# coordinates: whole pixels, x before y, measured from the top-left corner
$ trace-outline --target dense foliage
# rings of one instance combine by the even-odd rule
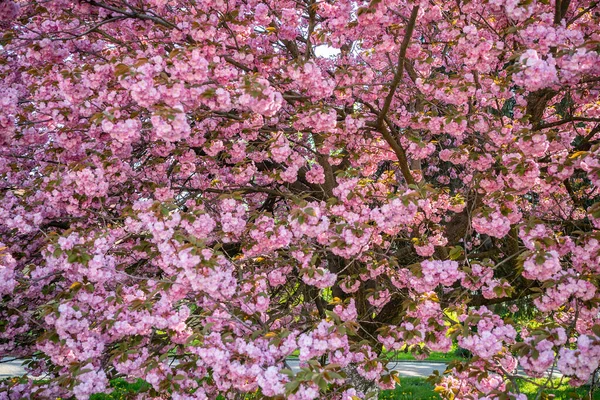
[[[438,392],[450,399],[525,399],[514,383],[517,364],[531,377],[541,377],[549,368],[572,378],[571,385],[583,385],[600,365],[600,279],[600,7],[596,0],[83,0],[2,0],[0,6],[0,355],[29,359],[30,375],[42,378],[7,382],[0,387],[5,399],[85,397],[109,390],[110,379],[146,380],[153,388],[144,395],[176,399],[239,398],[243,393],[296,400],[360,398],[394,386],[397,378],[387,370],[386,356],[406,346],[418,357],[450,350],[454,342],[474,355],[438,378]],[[289,370],[286,357],[298,350],[302,369]],[[520,309],[528,318],[512,318]]]

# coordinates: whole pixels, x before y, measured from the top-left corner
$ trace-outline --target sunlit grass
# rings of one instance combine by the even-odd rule
[[[399,385],[393,390],[383,391],[379,398],[389,400],[430,399],[441,399],[440,395],[434,392],[434,386],[427,382],[425,378],[401,377]],[[589,400],[589,387],[572,388],[568,383],[568,379],[554,379],[543,391],[544,396],[538,397],[541,399],[550,399],[563,400],[572,399]],[[531,400],[536,399],[540,389],[539,385],[523,380],[519,380],[519,391],[527,396]],[[600,391],[595,391],[592,400],[600,400]],[[543,379],[537,379],[533,381],[538,384],[542,384],[547,381]]]
[[[440,399],[440,396],[434,392],[434,386],[429,383],[423,378],[406,377],[406,378],[400,377],[400,384],[393,390],[384,391],[380,394],[379,399],[384,400],[406,400],[421,399],[425,400],[436,399]]]
[[[568,379],[555,379],[549,383],[543,391],[544,395],[553,395],[555,399],[589,399],[589,386],[574,388],[568,384]],[[521,392],[527,395],[529,399],[535,399],[540,389],[540,387],[533,383],[522,380],[519,383],[519,388]],[[593,400],[600,400],[600,392],[596,389],[593,395]],[[535,383],[543,385],[547,380],[545,379],[534,379]]]
[[[149,384],[143,380],[139,379],[135,383],[130,383],[121,378],[111,380],[110,385],[114,390],[109,394],[105,394],[101,393],[90,396],[90,400],[124,400],[133,398],[137,394],[142,393],[146,391],[150,388]]]

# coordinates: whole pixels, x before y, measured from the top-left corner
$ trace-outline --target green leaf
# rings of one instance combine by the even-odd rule
[[[318,375],[315,379],[314,383],[315,382],[321,390],[321,391],[326,392],[328,387],[328,383],[327,382],[322,375]]]
[[[79,259],[79,254],[78,254],[75,252],[67,252],[68,256],[67,261],[70,263],[74,263],[78,261]]]
[[[120,76],[124,75],[130,72],[130,67],[122,63],[115,66],[115,76],[119,77]]]
[[[450,259],[452,260],[456,260],[460,258],[463,255],[464,251],[462,247],[460,246],[455,246],[450,250],[449,255]]]
[[[300,384],[301,383],[297,380],[295,380],[288,382],[285,386],[285,391],[287,394],[291,394],[296,392]]]

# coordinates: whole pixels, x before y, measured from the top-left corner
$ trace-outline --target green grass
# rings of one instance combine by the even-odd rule
[[[90,396],[90,400],[124,400],[133,398],[137,394],[147,391],[151,387],[148,383],[143,380],[139,379],[133,383],[129,383],[123,379],[119,378],[111,380],[110,385],[114,390],[109,394],[105,394],[101,393]]]
[[[434,386],[429,383],[423,378],[401,377],[400,380],[400,384],[393,390],[388,390],[384,391],[380,394],[379,399],[384,400],[411,400],[416,399],[423,400],[440,399],[440,396],[434,392]]]
[[[554,379],[549,386],[548,384],[548,389],[544,389],[544,393],[548,395],[554,395],[556,399],[589,399],[589,387],[586,386],[577,388],[571,387],[568,383],[568,379]],[[529,399],[535,399],[539,389],[539,387],[532,383],[522,381],[519,383],[521,392],[527,395]],[[597,388],[594,393],[593,400],[600,400],[600,392]],[[540,384],[545,383],[546,380],[542,379],[536,379],[535,381]]]
[[[380,394],[379,398],[383,400],[397,400],[422,399],[426,400],[441,399],[439,395],[434,392],[434,386],[425,380],[425,378],[417,378],[401,377],[399,385],[393,390],[384,391]],[[567,380],[554,379],[551,388],[543,390],[546,395],[552,395],[555,397],[547,397],[558,400],[577,399],[588,400],[589,387],[574,388],[568,385]],[[519,384],[521,393],[526,394],[529,400],[534,400],[538,393],[539,387],[532,383],[526,382],[521,380]],[[593,400],[600,400],[600,391],[595,391]],[[544,379],[536,379],[536,383],[545,383]]]

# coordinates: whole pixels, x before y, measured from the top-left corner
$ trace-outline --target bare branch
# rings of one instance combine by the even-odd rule
[[[600,118],[578,117],[569,117],[562,120],[552,122],[544,124],[538,124],[532,128],[533,131],[537,131],[558,126],[572,122],[600,122]]]
[[[383,125],[384,119],[391,105],[395,93],[403,76],[405,59],[407,48],[410,42],[414,29],[416,23],[416,19],[418,14],[419,6],[414,6],[411,12],[410,19],[405,29],[405,33],[398,57],[397,68],[391,84],[390,90],[386,98],[382,109],[379,114],[377,121],[377,125],[378,127]]]

